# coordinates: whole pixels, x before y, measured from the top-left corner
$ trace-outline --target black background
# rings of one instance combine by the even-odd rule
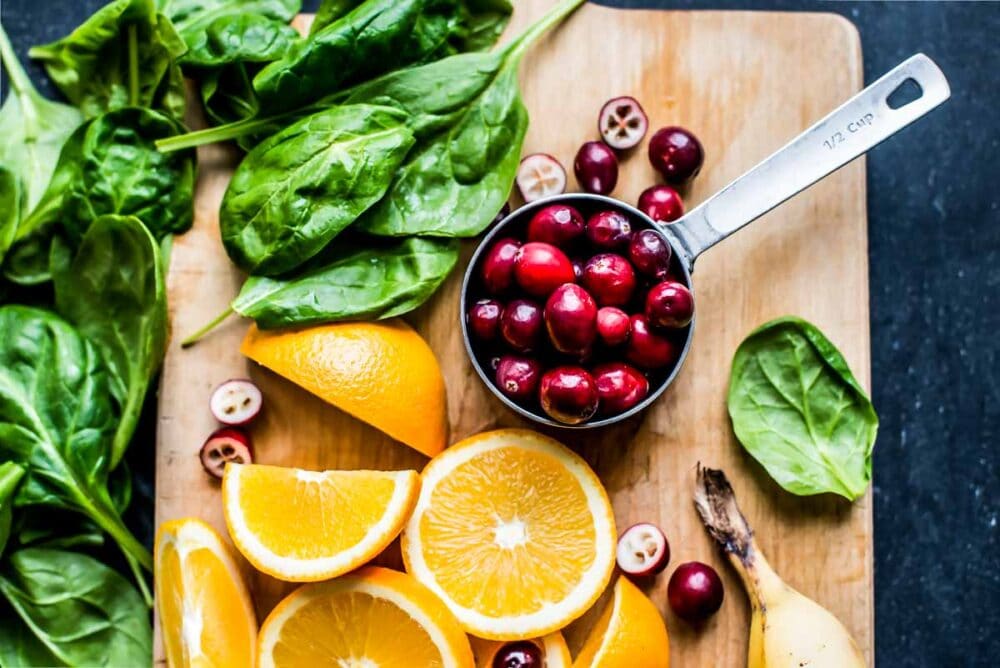
[[[1000,171],[996,163],[1000,146],[1000,4],[952,2],[823,2],[796,0],[609,1],[602,3],[627,8],[746,9],[838,12],[854,22],[862,37],[866,82],[870,82],[911,54],[923,50],[940,65],[950,80],[954,97],[943,107],[868,154],[868,184],[874,401],[882,421],[875,454],[876,662],[882,666],[992,666],[1000,655],[1000,456],[1000,365],[997,358],[1000,336]],[[102,0],[6,0],[0,8],[4,25],[22,58],[28,46],[61,37],[102,4]],[[150,541],[152,517],[152,418],[146,417],[147,443],[135,443],[129,459],[139,478],[130,523]],[[32,65],[31,74],[41,84],[45,77]],[[305,0],[307,10],[319,0]]]

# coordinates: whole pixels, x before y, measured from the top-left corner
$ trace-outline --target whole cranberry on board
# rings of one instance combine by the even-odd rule
[[[613,191],[618,181],[619,167],[618,159],[613,150],[603,142],[597,141],[591,141],[582,145],[575,158],[574,165],[575,175],[580,185],[585,191],[597,194],[606,195]]]
[[[704,150],[699,140],[689,130],[676,126],[669,126],[660,129],[653,135],[649,143],[648,153],[651,164],[669,183],[682,184],[692,179],[700,172],[704,159]]]

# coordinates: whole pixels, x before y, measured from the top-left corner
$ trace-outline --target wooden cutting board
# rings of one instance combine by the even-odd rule
[[[673,666],[743,666],[748,634],[748,604],[739,583],[700,525],[691,500],[696,463],[725,469],[770,561],[790,584],[834,612],[852,632],[870,661],[873,655],[872,510],[870,493],[852,505],[836,497],[799,498],[782,491],[734,440],[726,412],[725,395],[732,354],[747,332],[770,318],[795,313],[815,323],[839,346],[864,386],[870,383],[867,244],[864,163],[859,159],[707,253],[696,265],[695,282],[699,318],[692,351],[677,381],[649,412],[629,423],[593,433],[554,434],[584,454],[609,489],[620,528],[641,520],[662,525],[672,545],[672,565],[649,592],[670,627]],[[704,169],[686,196],[689,207],[706,198],[862,87],[859,35],[847,20],[828,14],[616,10],[588,4],[530,52],[521,69],[522,89],[532,119],[524,152],[546,151],[569,166],[580,142],[595,138],[597,110],[609,97],[631,93],[645,105],[653,127],[679,123],[701,138],[707,155]],[[217,210],[236,157],[229,149],[207,147],[200,150],[195,227],[174,244],[168,280],[173,334],[161,381],[157,446],[156,521],[195,515],[224,530],[218,484],[202,471],[196,452],[215,424],[206,406],[212,388],[229,377],[250,376],[263,387],[267,408],[253,430],[259,462],[316,469],[422,468],[427,459],[241,357],[237,349],[248,324],[235,318],[193,348],[181,351],[178,341],[224,309],[242,281],[219,244]],[[428,304],[409,318],[434,348],[446,375],[452,441],[489,428],[526,425],[484,389],[465,356],[458,321],[459,282],[473,245],[469,243],[459,269]],[[701,628],[693,628],[668,612],[664,588],[673,566],[690,559],[711,562],[723,576],[727,594],[721,611]],[[657,181],[642,148],[624,160],[616,196],[633,203],[643,188]],[[261,618],[292,588],[246,568]],[[518,0],[512,31],[540,15],[553,0]],[[587,618],[567,631],[572,645],[580,645]],[[398,547],[382,557],[384,563],[399,565]]]

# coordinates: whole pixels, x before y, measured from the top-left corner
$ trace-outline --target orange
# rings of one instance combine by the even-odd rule
[[[235,545],[258,570],[287,581],[314,581],[334,577],[355,569],[373,558],[396,538],[412,510],[419,492],[420,480],[415,471],[332,471],[318,472],[262,465],[242,465],[229,463],[226,468],[222,491],[226,523]]]
[[[542,651],[543,661],[542,668],[571,668],[572,663],[569,649],[561,633],[555,632],[540,638],[529,639]],[[470,635],[470,640],[475,658],[477,668],[492,668],[494,659],[498,651],[505,643],[501,641],[487,640]]]
[[[243,354],[348,413],[372,425],[397,440],[428,456],[433,456],[443,450],[446,444],[448,427],[445,385],[439,364],[430,347],[411,327],[401,320],[394,319],[381,322],[337,323],[295,330],[263,331],[252,325],[240,348]]]
[[[248,590],[231,549],[214,529],[199,519],[188,518],[163,522],[157,533],[155,544],[155,586],[159,617],[168,665],[174,668],[214,668],[220,666],[254,667],[257,626],[255,614]]]
[[[321,666],[340,666],[346,668],[408,667],[421,668],[473,668],[473,657],[468,639],[448,609],[428,590],[407,574],[385,568],[370,566],[335,580],[303,586],[288,596],[271,612],[260,631],[258,645],[261,668],[315,668]]]
[[[573,664],[573,668],[669,668],[669,636],[664,621],[655,605],[628,578],[620,577],[615,586],[613,599],[605,608],[588,636],[580,653]]]
[[[596,475],[579,456],[554,440],[531,431],[511,429],[489,432],[466,439],[433,459],[423,471],[421,496],[403,534],[402,551],[407,570],[437,594],[470,634],[495,641],[540,637],[564,627],[589,609],[609,582],[615,562],[616,531],[610,502]]]

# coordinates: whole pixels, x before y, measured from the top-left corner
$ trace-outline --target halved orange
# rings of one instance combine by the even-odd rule
[[[511,429],[489,432],[466,439],[433,459],[422,473],[423,484],[419,500],[403,534],[402,551],[407,570],[441,598],[470,634],[489,639],[508,640],[539,637],[560,629],[584,613],[595,602],[610,579],[615,561],[616,532],[610,502],[596,475],[582,459],[560,443],[532,431]]]
[[[163,522],[157,533],[155,544],[155,570],[154,577],[159,618],[168,666],[179,668],[213,668],[219,666],[238,666],[250,668],[254,667],[257,629],[256,617],[249,593],[232,550],[212,527],[195,517]]]
[[[380,553],[398,535],[411,512],[419,493],[420,479],[415,471],[315,471],[260,465],[242,465],[229,463],[226,468],[222,489],[226,524],[235,545],[256,568],[277,578],[290,581],[315,581],[335,577],[359,567]]]
[[[543,661],[542,668],[571,668],[572,662],[568,646],[561,633],[557,631],[540,638],[529,639],[541,650]],[[503,641],[488,640],[471,636],[469,638],[472,646],[477,668],[492,668],[494,659],[497,653],[504,645]]]
[[[628,578],[620,577],[615,586],[613,599],[607,605],[588,636],[580,653],[573,664],[573,668],[669,668],[670,662],[668,633],[663,619],[655,605]]]
[[[473,668],[473,657],[468,639],[448,609],[426,588],[409,575],[385,568],[370,566],[331,581],[303,586],[288,596],[272,611],[261,628],[258,644],[260,668],[315,668],[321,666],[352,668],[404,667],[423,668]]]

